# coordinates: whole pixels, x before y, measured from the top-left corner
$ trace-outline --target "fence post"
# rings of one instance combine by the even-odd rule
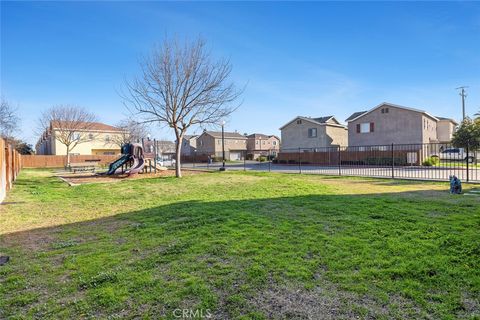
[[[301,150],[299,147],[298,152],[298,159],[299,171],[300,175],[302,173],[301,166]]]
[[[338,149],[338,157],[337,155],[338,161],[338,172],[339,176],[343,175],[341,173],[341,147],[339,144]]]
[[[467,143],[466,150],[466,155],[467,153],[466,160],[466,169],[467,171],[466,176],[466,180],[468,183],[469,179],[469,147]]]
[[[391,171],[392,175],[392,179],[396,178],[395,177],[394,172],[394,145],[392,142],[391,147],[391,159],[392,163],[391,165],[392,173]]]

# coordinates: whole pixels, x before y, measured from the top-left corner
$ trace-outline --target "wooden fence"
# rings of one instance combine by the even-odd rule
[[[299,164],[297,163],[331,166],[335,166],[340,164],[345,165],[390,165],[393,160],[396,165],[419,165],[421,159],[419,150],[404,150],[384,151],[337,150],[332,149],[328,151],[314,152],[279,152],[277,159],[278,163],[283,164]],[[409,159],[415,159],[412,161]]]
[[[4,139],[0,138],[0,203],[5,198],[6,192],[12,188],[12,183],[16,178],[22,166],[22,159],[20,155],[11,145],[7,145]]]
[[[38,168],[58,168],[66,166],[66,156],[60,155],[22,155],[22,161],[23,167]],[[71,155],[70,158],[70,163],[80,163],[91,162],[103,165],[109,164],[119,157],[116,155]]]

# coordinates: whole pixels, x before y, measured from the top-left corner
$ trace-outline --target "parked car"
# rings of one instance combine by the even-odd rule
[[[433,154],[432,157],[437,157],[441,160],[460,161],[467,161],[467,159],[469,163],[473,163],[476,159],[475,153],[473,152],[468,152],[468,155],[464,148],[447,148],[437,154]]]
[[[172,159],[157,157],[157,164],[158,164],[163,167],[171,167],[175,166],[175,159],[172,158]]]

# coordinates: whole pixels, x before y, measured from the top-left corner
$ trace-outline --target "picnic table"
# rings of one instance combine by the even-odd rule
[[[85,171],[95,172],[95,171],[97,167],[97,163],[90,162],[87,162],[83,163],[71,163],[68,169],[74,173],[79,172],[87,172]]]

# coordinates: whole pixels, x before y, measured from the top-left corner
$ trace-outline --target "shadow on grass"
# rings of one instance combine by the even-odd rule
[[[431,315],[438,317],[470,317],[478,313],[480,286],[480,242],[478,238],[479,210],[470,199],[449,207],[447,200],[426,201],[414,191],[389,195],[317,195],[209,202],[186,201],[95,220],[8,234],[0,236],[0,251],[11,256],[11,261],[0,270],[0,316],[71,317],[87,316],[150,317],[174,318],[174,309],[210,310],[215,319],[239,318],[308,318],[371,317],[404,318]]]

